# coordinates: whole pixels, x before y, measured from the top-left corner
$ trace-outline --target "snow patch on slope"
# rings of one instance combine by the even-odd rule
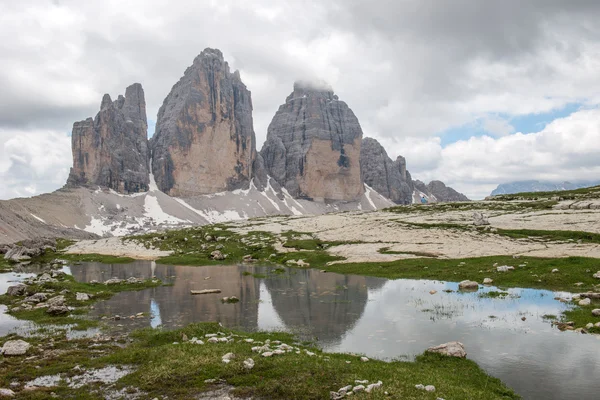
[[[47,224],[46,221],[41,218],[37,216],[32,213],[29,214],[37,220],[45,224]]]
[[[377,210],[377,208],[374,202],[371,197],[371,192],[374,191],[373,189],[366,184],[365,185],[365,196],[373,210]]]
[[[145,198],[144,209],[145,207],[145,216],[151,219],[160,224],[168,224],[189,223],[190,221],[177,218],[164,212],[160,205],[158,200],[156,196],[151,195],[147,195]]]

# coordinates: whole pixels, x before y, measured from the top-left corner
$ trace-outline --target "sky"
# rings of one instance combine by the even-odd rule
[[[596,0],[507,0],[500,2],[473,0],[195,0],[98,0],[0,0],[0,198],[30,196],[54,190],[64,185],[72,162],[70,135],[73,122],[96,116],[104,92],[114,98],[133,82],[140,82],[145,90],[150,131],[164,98],[193,60],[206,47],[219,48],[252,93],[254,123],[259,151],[266,137],[267,125],[298,79],[326,81],[358,117],[365,135],[380,140],[392,158],[404,155],[412,176],[423,181],[441,180],[474,199],[486,197],[499,183],[523,180],[571,181],[600,180],[600,2]]]

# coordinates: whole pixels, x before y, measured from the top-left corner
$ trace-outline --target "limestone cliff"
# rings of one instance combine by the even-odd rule
[[[71,169],[67,184],[71,186],[100,186],[110,188],[121,193],[127,193],[147,191],[149,185],[147,128],[146,109],[144,93],[141,84],[137,83],[128,87],[124,97],[121,95],[113,102],[107,93],[103,97],[100,111],[94,119],[90,118],[74,123],[72,134],[73,167]]]
[[[345,102],[339,100],[330,88],[325,88],[302,82],[296,82],[292,93],[287,98],[285,104],[281,105],[268,128],[267,139],[261,151],[266,170],[272,178],[289,191],[292,196],[319,201],[335,200],[348,201],[356,200],[365,192],[360,172],[360,154],[362,135],[362,130],[357,118]]]
[[[219,50],[207,48],[196,58],[180,80],[173,87],[159,110],[155,134],[150,143],[152,154],[152,168],[158,188],[169,195],[187,197],[248,187],[252,174],[256,151],[255,136],[253,128],[251,93],[242,82],[238,71],[231,73],[228,64]]]
[[[360,157],[361,173],[364,183],[372,188],[382,195],[398,204],[412,204],[413,184],[410,175],[406,169],[406,162],[404,158],[400,156],[393,162],[381,144],[376,140],[372,138],[364,138],[362,141]]]

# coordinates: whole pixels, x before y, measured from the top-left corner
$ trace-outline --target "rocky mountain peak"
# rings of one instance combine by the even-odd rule
[[[357,118],[347,104],[338,100],[331,88],[304,82],[295,82],[293,91],[279,108],[268,128],[267,139],[261,152],[267,172],[293,196],[321,201],[336,200],[348,201],[358,199],[364,192],[364,188],[360,175],[360,151],[362,136],[362,130]]]
[[[110,95],[106,94],[102,98],[100,111],[94,119],[90,118],[74,123],[72,134],[73,167],[71,169],[67,184],[73,186],[100,186],[110,188],[121,193],[128,193],[148,190],[149,179],[148,168],[147,125],[145,98],[141,84],[137,83],[127,87],[125,96],[119,95],[116,101],[112,101]]]
[[[232,73],[220,50],[207,48],[195,58],[193,64],[187,68],[183,76],[173,87],[159,110],[155,134],[151,141],[152,156],[152,168],[158,187],[167,194],[185,197],[231,190],[248,187],[252,174],[252,168],[256,155],[255,135],[253,130],[251,94],[241,80],[239,73]]]
[[[412,204],[413,185],[409,175],[406,170],[406,163],[403,157],[398,157],[397,162],[393,162],[381,144],[375,139],[366,137],[362,140],[361,153],[360,152],[361,173],[364,183],[368,185],[382,195],[388,198],[398,204]]]

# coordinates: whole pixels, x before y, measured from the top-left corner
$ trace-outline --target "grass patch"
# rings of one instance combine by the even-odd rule
[[[556,320],[559,318],[555,315],[551,314],[546,314],[542,316],[542,319],[544,320],[551,321]]]
[[[0,273],[3,273],[12,271],[12,266],[8,261],[3,258],[3,255],[0,255]]]
[[[501,298],[503,299],[509,297],[515,298],[513,297],[518,297],[520,296],[512,295],[508,292],[498,291],[490,291],[488,292],[479,293],[478,296],[480,298]]]
[[[561,322],[566,322],[571,321],[575,323],[574,326],[575,329],[580,328],[586,328],[586,325],[590,323],[595,324],[600,322],[600,317],[596,317],[592,315],[592,310],[595,309],[600,308],[600,302],[594,300],[591,306],[576,306],[569,310],[565,311],[561,317]],[[600,327],[595,326],[586,330],[590,333],[595,333],[600,334]]]
[[[270,232],[253,231],[247,235],[240,235],[228,229],[228,225],[219,224],[199,227],[127,237],[122,240],[138,242],[147,248],[155,248],[165,251],[171,251],[172,255],[156,260],[164,264],[199,266],[212,265],[225,265],[242,261],[245,255],[251,255],[254,260],[268,261],[270,255],[276,253],[274,248],[275,238]],[[225,260],[212,260],[211,253],[217,250],[227,256]]]
[[[329,392],[352,383],[357,379],[365,379],[371,382],[383,381],[383,389],[369,395],[365,394],[355,397],[379,399],[388,398],[383,392],[388,391],[394,398],[413,399],[422,399],[425,394],[414,387],[418,382],[436,385],[436,396],[457,399],[515,399],[520,398],[498,380],[487,375],[472,361],[445,357],[434,354],[425,354],[418,357],[415,362],[385,362],[372,360],[367,363],[360,362],[359,357],[346,354],[326,354],[312,347],[297,346],[299,354],[294,351],[281,355],[265,358],[250,350],[255,344],[245,343],[244,338],[251,338],[256,341],[277,340],[292,346],[294,337],[283,333],[265,333],[261,332],[248,334],[227,330],[215,324],[204,323],[191,325],[179,331],[142,330],[133,335],[135,340],[132,345],[103,359],[106,363],[136,365],[137,371],[123,379],[121,384],[134,386],[148,392],[150,396],[168,396],[172,398],[189,398],[211,386],[203,381],[210,379],[222,379],[234,386],[237,395],[274,399],[320,399],[329,398]],[[203,338],[207,334],[214,334],[219,332],[235,340],[231,343],[198,345],[186,343],[176,345],[172,343],[181,341],[182,336]],[[256,366],[251,370],[243,369],[242,362],[248,358],[253,358]],[[223,355],[230,352],[237,356],[227,365],[220,360]],[[306,351],[316,354],[311,357]]]
[[[65,296],[65,304],[76,308],[66,316],[52,316],[46,313],[46,309],[38,309],[30,310],[20,309],[19,304],[25,297],[17,296],[0,295],[0,303],[9,306],[9,313],[19,319],[31,321],[39,325],[51,324],[56,325],[72,325],[74,329],[84,330],[98,325],[97,321],[86,319],[87,307],[98,300],[110,298],[118,292],[140,290],[159,286],[163,283],[158,280],[148,280],[141,283],[128,283],[109,285],[77,282],[71,275],[61,274],[56,277],[57,282],[35,283],[27,286],[27,295],[42,292],[49,293],[49,298],[60,295]],[[87,301],[78,301],[75,293],[86,293],[92,297]]]
[[[381,248],[377,251],[381,254],[395,254],[400,255],[398,254],[413,255],[419,257],[430,258],[434,258],[438,256],[435,253],[423,252],[413,251],[415,252],[407,251],[398,251],[388,250],[391,248],[387,247],[383,247],[385,248]]]
[[[426,279],[451,281],[474,280],[481,283],[485,277],[494,279],[494,285],[507,288],[516,287],[571,291],[576,290],[581,291],[592,290],[598,282],[592,277],[593,271],[597,271],[598,260],[593,258],[574,257],[555,259],[527,257],[522,257],[518,259],[508,256],[493,256],[488,257],[446,260],[442,259],[407,259],[384,263],[353,263],[326,265],[319,266],[327,271],[345,274],[367,275],[391,279]],[[516,270],[507,272],[497,272],[493,264],[514,266]],[[584,283],[580,288],[573,285],[579,282]],[[560,273],[550,273],[555,268],[559,269]]]
[[[510,212],[523,212],[545,210],[552,209],[558,202],[554,200],[542,199],[542,200],[523,202],[516,202],[512,203],[508,201],[497,201],[502,199],[494,199],[496,202],[463,202],[441,203],[433,203],[426,205],[408,205],[396,206],[382,210],[384,211],[399,214],[424,213],[438,213],[470,211],[487,211]]]
[[[576,241],[584,243],[600,243],[600,234],[580,231],[566,231],[558,230],[554,231],[542,230],[518,230],[498,229],[496,233],[500,235],[509,237],[515,239],[530,238],[539,238],[546,241]]]
[[[557,197],[566,200],[573,200],[589,198],[600,198],[600,186],[594,186],[596,187],[583,188],[565,191],[537,192],[527,192],[494,196],[491,200],[496,201],[530,200],[535,200],[556,198]]]

